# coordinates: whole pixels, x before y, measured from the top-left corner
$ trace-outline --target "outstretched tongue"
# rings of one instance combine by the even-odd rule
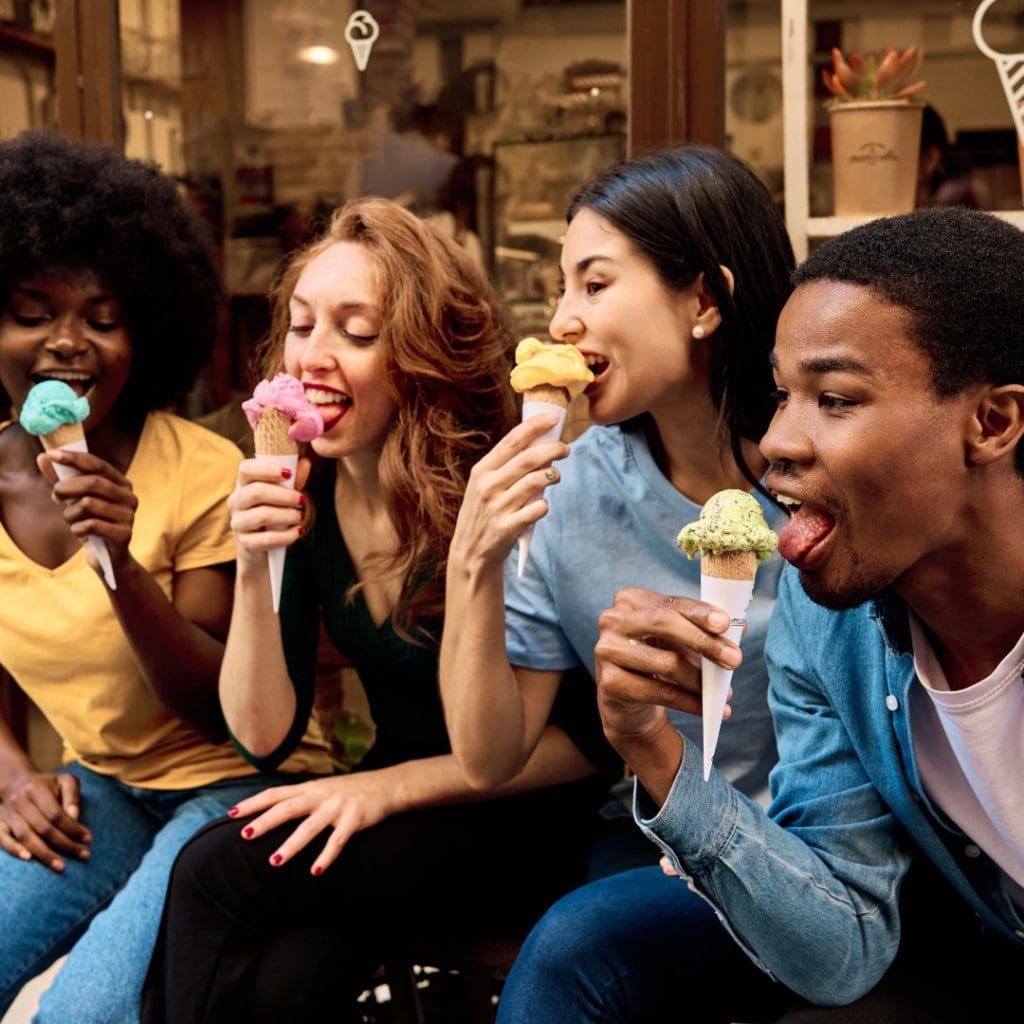
[[[823,511],[803,505],[793,516],[779,534],[778,543],[779,552],[785,559],[798,566],[808,552],[826,536],[835,526],[835,520]]]

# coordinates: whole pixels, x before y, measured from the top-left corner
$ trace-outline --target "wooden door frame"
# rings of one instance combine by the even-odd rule
[[[104,143],[123,149],[124,127],[121,103],[121,69],[118,0],[57,0],[55,29],[56,77],[58,123],[61,133],[73,138]]]
[[[693,141],[720,146],[724,145],[724,0],[629,0],[627,11],[627,38],[630,67],[630,91],[628,115],[629,151],[634,155],[667,145]]]

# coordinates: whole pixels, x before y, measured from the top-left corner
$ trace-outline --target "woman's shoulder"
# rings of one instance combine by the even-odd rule
[[[157,443],[175,445],[183,451],[189,453],[202,450],[210,453],[211,457],[220,457],[237,463],[242,457],[241,450],[234,442],[202,425],[172,413],[164,411],[156,411],[149,414],[147,428]]]
[[[570,457],[557,464],[563,481],[547,495],[550,502],[568,501],[574,503],[583,498],[590,500],[597,494],[616,493],[623,489],[632,493],[642,478],[639,472],[635,447],[627,431],[619,425],[593,425],[570,444]]]
[[[619,468],[629,460],[628,442],[620,426],[591,425],[569,445],[571,453],[567,465],[573,465],[591,472],[599,472],[612,468]]]

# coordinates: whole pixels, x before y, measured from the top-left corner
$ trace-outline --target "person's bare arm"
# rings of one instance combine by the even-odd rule
[[[54,450],[40,457],[40,467],[52,474],[46,461],[63,463],[76,469],[78,474],[55,483],[54,493],[68,527],[83,543],[90,534],[101,538],[108,548],[117,584],[116,589],[106,589],[112,607],[149,687],[169,709],[212,739],[222,741],[226,733],[215,689],[232,605],[230,566],[202,567],[176,575],[170,600],[150,573],[129,552],[138,502],[129,480],[111,464],[93,454]],[[100,572],[95,554],[88,548],[86,557],[95,571]]]
[[[551,462],[568,454],[568,447],[557,441],[529,445],[552,425],[547,417],[537,416],[512,430],[472,471],[454,533],[448,558],[445,625],[440,654],[440,685],[453,752],[471,784],[486,790],[508,781],[522,771],[543,733],[562,673],[512,669],[506,652],[503,578],[503,562],[522,531],[544,515],[548,505],[536,495],[559,477]]]

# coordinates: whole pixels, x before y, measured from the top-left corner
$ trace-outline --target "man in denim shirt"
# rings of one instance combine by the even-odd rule
[[[772,803],[767,814],[713,772],[704,783],[700,750],[669,726],[665,708],[682,705],[697,682],[684,653],[695,649],[731,667],[739,658],[711,624],[708,607],[623,591],[603,618],[596,653],[601,711],[607,735],[637,775],[635,817],[697,894],[705,898],[752,961],[807,1002],[844,1010],[804,1007],[786,1020],[986,1020],[1004,997],[1016,1005],[1024,955],[1024,366],[1024,233],[984,213],[947,208],[876,221],[828,242],[796,272],[797,287],[780,318],[774,355],[780,407],[760,448],[772,463],[767,485],[794,514],[780,536],[780,551],[788,561],[769,633],[770,697],[780,759],[771,776]],[[571,1020],[668,1020],[638,1012],[642,987],[666,982],[643,978],[623,945],[603,947],[593,968],[574,967],[581,1011],[561,992],[561,1005]],[[721,1014],[688,1005],[703,950],[678,936],[677,1019],[732,1020],[729,971],[719,973]]]

